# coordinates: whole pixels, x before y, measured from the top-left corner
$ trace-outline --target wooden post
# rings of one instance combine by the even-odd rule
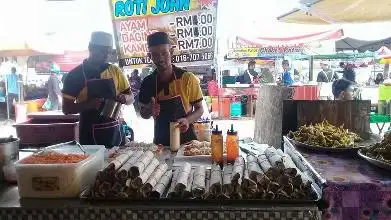
[[[255,120],[255,125],[254,140],[259,143],[266,144],[273,146],[277,148],[280,148],[282,144],[282,130],[283,108],[283,100],[292,99],[293,93],[293,88],[280,86],[266,85],[261,85],[259,89],[256,105]]]

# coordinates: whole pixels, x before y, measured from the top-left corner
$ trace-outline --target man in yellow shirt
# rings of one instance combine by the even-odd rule
[[[121,124],[116,120],[106,118],[100,115],[100,108],[102,108],[102,100],[107,99],[115,100],[128,105],[132,104],[133,98],[128,80],[118,67],[107,63],[108,54],[112,51],[113,43],[112,35],[104,32],[92,32],[91,39],[89,46],[90,55],[83,63],[68,73],[65,79],[62,92],[63,96],[63,105],[62,109],[65,114],[75,114],[80,113],[79,131],[80,141],[81,144],[93,144],[104,145],[107,147],[119,146],[124,140]]]
[[[141,86],[139,95],[140,113],[143,118],[147,119],[152,116],[155,120],[154,135],[154,143],[168,146],[170,143],[169,126],[170,122],[178,122],[181,130],[181,144],[191,141],[196,139],[192,123],[199,119],[203,113],[202,101],[203,97],[198,78],[192,73],[172,65],[171,59],[173,50],[169,42],[168,34],[162,32],[157,32],[148,36],[147,40],[149,49],[149,55],[156,67],[155,71],[144,79]]]

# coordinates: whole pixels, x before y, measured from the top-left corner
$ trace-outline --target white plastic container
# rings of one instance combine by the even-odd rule
[[[94,182],[97,172],[103,168],[104,164],[104,155],[105,147],[97,145],[83,145],[84,148],[89,156],[88,158],[78,163],[70,164],[22,164],[20,160],[15,163],[16,169],[16,173],[20,197],[31,198],[69,198],[78,197],[79,195],[86,187]],[[61,153],[82,153],[80,149],[75,145],[57,145],[59,146],[48,147],[51,151],[55,151]]]

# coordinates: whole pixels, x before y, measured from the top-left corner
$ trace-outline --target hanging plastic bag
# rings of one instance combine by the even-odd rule
[[[46,110],[47,111],[51,110],[52,109],[52,105],[51,101],[47,98],[45,102],[42,107],[42,109]]]

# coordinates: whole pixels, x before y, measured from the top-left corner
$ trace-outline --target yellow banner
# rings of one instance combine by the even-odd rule
[[[173,48],[172,62],[177,63],[184,63],[197,62],[206,65],[212,64],[214,60],[215,39],[216,33],[217,7],[218,0],[110,0],[112,12],[112,16],[117,47],[121,65],[125,66],[149,64],[152,63],[148,56],[147,36],[158,31],[166,32],[169,36],[170,43]]]

